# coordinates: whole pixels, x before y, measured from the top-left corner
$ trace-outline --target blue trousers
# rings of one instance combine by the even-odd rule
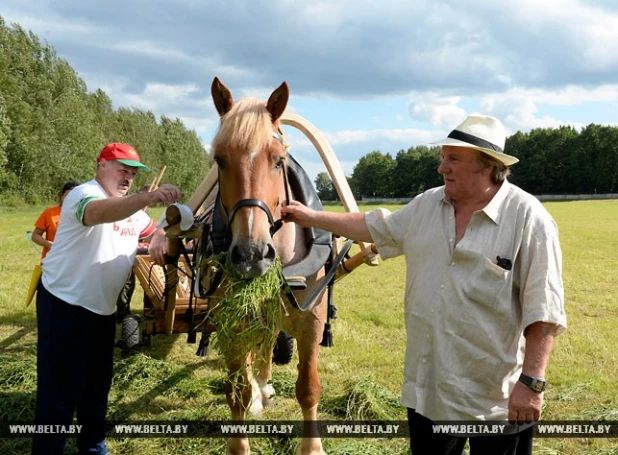
[[[96,314],[82,307],[69,304],[54,296],[40,283],[37,292],[37,321],[38,329],[37,352],[37,386],[35,424],[73,425],[73,416],[77,411],[77,425],[83,425],[77,439],[78,455],[90,454],[103,455],[108,452],[105,443],[105,419],[113,373],[113,352],[115,333],[115,315],[104,316]],[[35,435],[32,447],[32,455],[63,455],[67,435]]]

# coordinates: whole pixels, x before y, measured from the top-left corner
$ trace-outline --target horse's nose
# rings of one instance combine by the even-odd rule
[[[274,246],[270,241],[266,246],[266,252],[264,255],[264,259],[268,260],[268,261],[272,262],[275,260],[276,254]]]
[[[239,242],[232,245],[230,251],[230,259],[231,263],[234,267],[242,276],[253,277],[264,275],[273,262],[276,256],[275,248],[271,240],[262,245],[257,245],[252,242]]]

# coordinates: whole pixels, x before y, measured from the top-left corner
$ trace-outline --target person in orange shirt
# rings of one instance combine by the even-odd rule
[[[32,238],[33,242],[43,247],[43,250],[41,259],[44,258],[50,249],[54,241],[60,218],[61,208],[62,203],[67,194],[74,188],[80,184],[74,181],[70,181],[65,183],[59,195],[59,204],[44,210],[35,223],[35,229],[32,234]],[[42,237],[44,233],[46,237]]]

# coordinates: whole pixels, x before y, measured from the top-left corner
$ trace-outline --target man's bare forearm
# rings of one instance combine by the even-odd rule
[[[556,325],[552,323],[536,322],[527,327],[525,332],[526,344],[525,356],[522,371],[524,374],[535,377],[544,377],[546,369],[553,346],[556,330]]]
[[[93,200],[86,205],[85,211],[83,217],[83,224],[86,226],[91,226],[99,224],[116,222],[128,218],[139,210],[156,201],[152,198],[152,193],[138,193],[128,196]]]
[[[315,227],[332,232],[337,235],[345,237],[356,241],[367,242],[372,242],[373,240],[366,224],[364,213],[357,212],[339,213],[320,211],[315,214],[314,220]]]

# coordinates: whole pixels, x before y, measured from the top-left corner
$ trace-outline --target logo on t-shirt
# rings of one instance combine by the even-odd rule
[[[113,223],[113,228],[114,232],[118,232],[120,236],[130,236],[134,237],[138,235],[138,234],[135,228],[135,220],[130,217],[120,222],[123,224]]]

